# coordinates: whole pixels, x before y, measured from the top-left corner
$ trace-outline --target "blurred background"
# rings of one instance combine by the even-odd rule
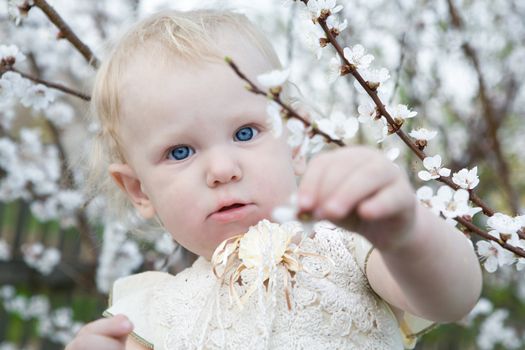
[[[40,3],[49,4],[98,60],[104,57],[106,43],[130,23],[160,9],[169,8],[185,10],[200,7],[234,8],[250,17],[272,40],[284,65],[291,68],[291,80],[300,90],[303,100],[319,115],[329,116],[337,112],[356,117],[362,99],[351,77],[332,80],[330,62],[335,55],[331,48],[319,49],[318,34],[297,6],[281,0],[223,1],[166,1],[154,0],[74,1],[56,0],[47,2],[16,0],[0,0],[0,57],[17,51],[8,45],[15,45],[25,57],[17,56],[15,67],[21,75],[3,70],[0,82],[0,349],[62,349],[83,324],[100,317],[107,304],[109,288],[116,278],[146,270],[180,271],[194,260],[192,254],[176,247],[167,234],[133,235],[141,222],[117,220],[111,216],[104,197],[87,195],[81,190],[85,175],[72,165],[84,154],[98,127],[87,120],[89,94],[97,65],[69,42],[43,11]],[[383,85],[387,101],[407,105],[419,114],[403,126],[407,131],[421,127],[438,131],[438,136],[430,141],[426,150],[428,154],[440,154],[445,165],[453,171],[477,166],[480,182],[475,192],[497,211],[512,216],[524,214],[525,168],[525,2],[521,0],[347,0],[340,15],[348,20],[348,26],[338,39],[346,46],[361,44],[375,57],[373,66],[388,69],[391,78]],[[416,349],[525,349],[525,275],[514,266],[503,266],[493,273],[485,273],[483,296],[471,314],[459,323],[441,326],[422,337]],[[396,163],[407,170],[416,189],[425,184],[437,189],[437,184],[423,183],[417,176],[422,163],[393,135],[380,142],[382,124],[362,122],[353,143],[369,144],[393,155]],[[38,79],[72,89],[67,92],[38,85]],[[486,227],[486,218],[479,214],[473,221],[480,227]]]

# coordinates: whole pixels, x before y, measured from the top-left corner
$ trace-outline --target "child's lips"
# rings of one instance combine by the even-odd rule
[[[251,203],[245,204],[238,203],[233,205],[221,208],[221,209],[211,214],[209,218],[213,220],[221,223],[225,223],[242,220],[248,215],[254,211],[255,205]]]

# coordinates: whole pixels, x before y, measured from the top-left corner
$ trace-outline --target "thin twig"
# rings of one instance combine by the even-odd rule
[[[304,123],[305,127],[311,126],[311,123],[306,120],[301,116],[291,107],[280,100],[279,95],[271,92],[266,92],[257,87],[238,67],[230,58],[225,58],[226,61],[238,76],[247,83],[247,90],[248,90],[255,94],[264,96],[271,99],[280,105],[287,113],[287,118],[295,118]],[[470,219],[465,217],[457,217],[454,219],[470,231],[488,240],[496,242],[502,247],[511,251],[517,255],[525,258],[525,250],[508,244],[500,238],[499,239],[491,235],[487,232],[474,225]],[[342,140],[335,140],[330,137],[317,128],[313,128],[311,133],[321,135],[329,142],[334,143],[341,147],[347,146]],[[444,178],[450,182],[450,187],[457,187],[449,178]],[[471,195],[481,201],[475,194],[469,191]],[[493,210],[487,207],[486,210]]]
[[[65,86],[61,84],[51,82],[35,77],[31,76],[12,67],[8,67],[0,72],[0,76],[7,71],[11,71],[20,74],[21,76],[34,82],[42,84],[50,88],[61,91],[68,94],[79,98],[85,101],[90,101],[90,96],[74,90]]]
[[[326,23],[325,19],[319,18],[318,22],[326,34],[326,38],[336,50],[341,59],[343,64],[347,66],[349,71],[373,100],[379,113],[385,118],[394,131],[413,152],[422,160],[428,156],[415,144],[393,119],[378,96],[375,90],[370,87],[357,70],[344,56],[343,48],[339,45]],[[265,96],[270,98],[280,105],[287,113],[287,117],[293,117],[302,121],[306,127],[312,125],[290,107],[283,103],[280,99],[278,93],[266,92],[258,88],[251,80],[247,78],[233,62],[230,58],[226,58],[226,61],[239,77],[248,83],[247,89],[254,93]],[[517,256],[525,257],[525,250],[510,245],[500,238],[494,237],[487,232],[477,227],[468,219],[461,217],[457,217],[454,219],[472,232],[477,234],[488,240],[496,242],[504,248],[514,252]],[[489,216],[493,215],[495,211],[486,204],[471,190],[469,190],[470,200],[482,208],[483,212]],[[437,180],[456,190],[461,188],[448,177],[440,176]],[[346,145],[340,140],[334,140],[315,127],[312,133],[319,134],[324,134],[323,136],[327,141],[335,143],[341,147]],[[306,3],[308,0],[301,0]]]
[[[59,30],[59,37],[67,39],[82,55],[90,65],[96,69],[99,65],[99,61],[98,59],[87,45],[83,43],[51,5],[45,0],[34,0],[34,6],[40,8],[48,18]]]
[[[333,143],[342,146],[346,145],[340,140],[331,138],[330,136],[319,129],[314,124],[307,120],[298,113],[292,108],[286,104],[280,99],[279,94],[269,93],[260,89],[248,78],[241,72],[237,65],[233,62],[231,58],[227,57],[226,56],[225,60],[235,72],[238,76],[248,84],[247,89],[255,94],[261,95],[269,98],[281,106],[281,108],[285,110],[287,118],[292,117],[297,119],[302,122],[305,128],[312,127],[312,132],[323,137],[327,143]]]
[[[395,130],[395,132],[412,151],[422,160],[426,157],[425,153],[416,146],[393,120],[393,119],[386,110],[384,105],[378,96],[375,90],[370,88],[366,82],[358,72],[355,66],[351,65],[345,57],[343,50],[326,24],[326,17],[322,18],[318,18],[318,23],[322,28],[326,36],[326,40],[328,40],[336,50],[342,61],[345,64],[349,67],[350,72],[364,89],[374,102],[381,115],[385,117],[390,126]],[[471,201],[482,208],[483,213],[490,217],[496,212],[486,204],[475,194],[473,190],[469,190],[469,196]],[[456,190],[461,187],[456,184],[448,177],[440,176],[437,180]],[[451,13],[452,21],[457,25],[461,25],[460,18],[455,8],[451,7]],[[525,238],[524,229],[517,233],[521,238]],[[307,4],[309,0],[299,0],[306,4]],[[450,5],[452,0],[447,0]]]
[[[420,160],[424,160],[427,156],[397,124],[387,110],[385,106],[378,96],[377,92],[373,89],[371,89],[367,83],[362,77],[354,66],[345,58],[343,49],[329,30],[325,21],[320,19],[319,23],[323,29],[329,41],[336,50],[342,61],[346,65],[350,67],[350,72],[372,99],[380,113],[387,121],[394,131],[401,139],[417,156]],[[491,216],[494,214],[494,210],[493,210],[477,196],[474,192],[470,191],[470,197],[471,201],[481,208],[486,215]],[[450,177],[446,177],[440,176],[437,180],[447,185],[457,191],[460,187],[452,181]]]

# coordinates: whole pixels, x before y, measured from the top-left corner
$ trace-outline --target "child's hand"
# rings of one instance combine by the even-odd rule
[[[133,326],[129,320],[123,315],[117,315],[110,318],[103,318],[89,323],[82,327],[72,342],[67,345],[65,350],[97,349],[106,350],[124,350],[126,347],[126,339],[129,333],[133,330]]]
[[[315,219],[327,219],[345,228],[363,235],[375,246],[381,250],[388,250],[400,247],[413,236],[413,228],[415,220],[416,204],[415,196],[405,174],[380,152],[366,147],[347,147],[322,154],[311,160],[302,179],[298,193],[298,201],[299,209],[304,212],[313,212]]]

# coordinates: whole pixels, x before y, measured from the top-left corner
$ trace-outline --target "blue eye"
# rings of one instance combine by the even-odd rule
[[[236,140],[241,141],[248,141],[252,139],[258,132],[258,130],[253,127],[243,127],[236,132],[235,136]]]
[[[179,146],[174,148],[173,148],[169,151],[168,158],[178,160],[182,160],[188,157],[194,153],[193,149],[192,149],[188,146]]]

